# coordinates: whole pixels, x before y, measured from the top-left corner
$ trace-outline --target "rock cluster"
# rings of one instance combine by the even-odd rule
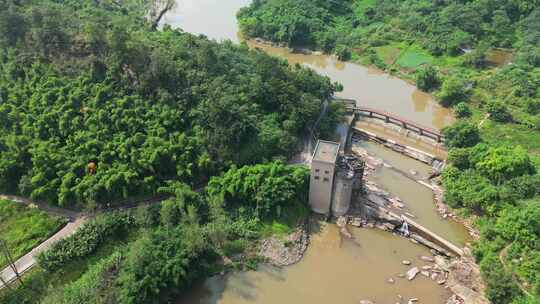
[[[309,236],[305,228],[298,228],[295,232],[283,238],[279,238],[275,236],[262,240],[260,246],[259,255],[267,260],[271,264],[277,266],[287,266],[292,265],[298,262],[302,259],[303,255],[307,249],[309,242]]]

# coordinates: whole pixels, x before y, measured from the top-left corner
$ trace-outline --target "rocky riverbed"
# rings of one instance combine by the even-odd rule
[[[261,241],[259,249],[259,256],[263,257],[267,262],[275,266],[280,266],[280,267],[293,265],[301,260],[309,244],[309,235],[307,229],[307,225],[300,226],[291,234],[284,236],[272,236]]]
[[[462,256],[450,259],[441,255],[444,251],[438,250],[429,244],[408,235],[413,242],[419,242],[432,248],[433,257],[422,257],[421,261],[429,263],[422,265],[415,265],[410,261],[403,260],[404,265],[409,265],[409,271],[399,276],[413,281],[419,275],[425,276],[444,286],[452,291],[452,296],[448,299],[447,304],[459,304],[463,303],[478,304],[489,303],[483,295],[485,287],[481,278],[479,268],[475,263],[470,248],[464,247]],[[378,157],[369,154],[366,150],[353,145],[353,153],[360,155],[366,162],[365,179],[365,199],[363,203],[372,205],[373,209],[384,208],[385,212],[371,211],[376,213],[375,219],[365,210],[359,212],[341,221],[357,227],[374,228],[396,233],[396,215],[399,220],[399,214],[393,214],[386,210],[404,211],[401,213],[413,218],[415,216],[405,211],[407,207],[402,200],[381,189],[377,184],[369,180],[376,169],[382,166],[391,167]],[[434,202],[440,215],[444,219],[458,221],[467,227],[470,235],[474,238],[478,237],[478,232],[466,221],[459,218],[443,201],[443,192],[438,175],[442,167],[437,163],[433,170],[434,174],[426,179],[402,172],[408,177],[413,179],[431,189],[434,194]],[[406,299],[400,298],[395,303],[415,303],[414,299]],[[396,278],[389,278],[388,283],[392,283]],[[346,226],[341,229],[346,231]],[[427,160],[423,156],[422,161]]]

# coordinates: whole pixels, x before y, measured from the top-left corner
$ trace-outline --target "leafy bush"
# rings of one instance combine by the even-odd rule
[[[480,263],[480,266],[484,280],[487,282],[487,287],[486,294],[489,300],[494,304],[507,304],[514,298],[520,295],[519,289],[514,283],[510,274],[504,271],[503,266],[501,265],[497,255],[493,253],[489,253]]]
[[[459,118],[464,118],[469,117],[473,114],[472,113],[468,105],[464,102],[460,102],[454,107],[454,111],[455,115]]]
[[[534,174],[535,170],[534,166],[531,161],[526,150],[519,146],[511,148],[509,147],[490,147],[480,160],[476,162],[475,167],[480,174],[489,178],[493,182],[500,185],[503,181],[525,175]]]
[[[464,64],[468,65],[469,66],[477,68],[481,68],[485,66],[486,62],[487,54],[489,47],[489,45],[485,43],[480,43],[477,47],[476,49],[469,53],[464,56]]]
[[[307,194],[309,172],[305,167],[295,166],[288,166],[280,162],[273,162],[273,163],[250,166],[245,166],[241,168],[233,167],[221,177],[216,177],[212,178],[207,187],[207,192],[211,200],[218,200],[224,203],[225,207],[230,210],[239,209],[254,213],[257,217],[264,218],[270,215],[276,215],[279,209],[291,205],[299,204],[303,205],[307,203]]]
[[[441,82],[438,70],[434,67],[430,65],[426,65],[417,70],[416,75],[416,84],[418,88],[422,90],[428,92],[437,89],[440,85]]]
[[[504,183],[500,191],[501,197],[502,199],[510,201],[515,201],[523,199],[530,199],[536,196],[540,195],[540,175],[524,175],[509,180]]]
[[[205,276],[209,273],[213,262],[216,258],[216,254],[211,248],[204,232],[198,226],[185,226],[172,229],[159,229],[139,239],[130,247],[117,279],[119,286],[119,302],[127,304],[136,303],[161,302],[168,302],[175,296],[189,288],[195,280]]]
[[[335,49],[336,57],[337,55],[338,59],[345,61],[349,60],[351,57],[351,53],[350,49],[346,46],[342,45],[338,45]]]
[[[444,81],[441,88],[440,92],[438,92],[437,96],[443,106],[451,106],[467,100],[468,96],[468,92],[467,85],[464,80],[460,77],[456,76],[451,76]]]
[[[114,279],[117,272],[121,266],[122,258],[122,254],[117,252],[108,257],[91,266],[88,271],[84,273],[81,277],[50,294],[39,303],[46,304],[66,304],[107,303],[116,300],[112,297],[108,296],[114,289]]]
[[[40,266],[49,271],[55,271],[62,267],[65,263],[75,259],[84,257],[93,253],[103,241],[124,231],[134,224],[134,219],[131,214],[118,212],[99,216],[86,223],[73,234],[55,243],[48,249],[37,256],[37,260]]]
[[[491,184],[489,180],[475,171],[470,169],[461,172],[457,168],[449,166],[443,173],[443,184],[445,188],[444,199],[446,203],[455,208],[466,207],[478,213],[486,213],[493,214],[501,207],[498,205],[499,199],[497,188]]]
[[[498,122],[508,122],[512,121],[512,117],[508,110],[507,106],[501,102],[489,102],[486,108],[487,111],[490,115],[490,119],[491,119]]]
[[[450,148],[458,148],[471,147],[475,145],[481,141],[480,136],[478,128],[474,125],[468,122],[459,121],[451,126],[447,127],[442,130],[443,134],[445,137],[445,145]]]
[[[471,159],[470,161],[471,150],[468,148],[454,148],[449,151],[447,161],[455,167],[462,170],[467,169],[471,167]]]

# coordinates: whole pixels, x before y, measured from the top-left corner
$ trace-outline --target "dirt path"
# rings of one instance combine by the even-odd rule
[[[8,200],[17,203],[23,204],[29,206],[36,206],[39,210],[43,211],[48,214],[55,216],[65,217],[71,220],[74,220],[80,217],[82,213],[78,211],[72,210],[51,206],[45,203],[35,202],[27,198],[11,195],[0,195],[0,200]]]

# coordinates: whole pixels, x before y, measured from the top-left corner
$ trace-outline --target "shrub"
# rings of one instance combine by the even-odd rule
[[[524,175],[535,173],[535,169],[533,164],[530,159],[526,150],[520,146],[515,147],[490,147],[482,159],[475,164],[476,169],[484,176],[488,177],[493,182],[500,185],[503,181]]]
[[[440,78],[438,70],[432,66],[428,65],[417,70],[416,75],[416,84],[418,88],[424,91],[431,91],[437,89],[440,85]]]
[[[486,212],[492,214],[499,209],[498,202],[499,201],[497,189],[490,183],[488,179],[480,175],[475,171],[471,169],[461,172],[456,168],[451,166],[443,172],[443,184],[446,190],[444,194],[445,201],[451,206],[455,208],[466,207],[478,213]]]
[[[280,162],[273,162],[273,163],[245,166],[241,168],[233,167],[221,177],[215,177],[211,179],[207,187],[207,192],[209,196],[210,200],[218,200],[223,202],[227,209],[232,210],[237,209],[244,212],[251,213],[261,218],[277,214],[279,209],[289,206],[304,205],[307,201],[306,195],[309,182],[309,172],[303,167],[286,165]]]
[[[449,127],[444,128],[442,132],[445,137],[445,145],[450,148],[458,148],[471,147],[477,144],[481,140],[478,128],[474,125],[467,122],[460,121]]]
[[[175,296],[189,288],[195,280],[209,275],[211,267],[216,258],[216,254],[212,249],[205,233],[198,226],[182,226],[169,229],[159,229],[143,236],[130,246],[116,282],[120,285],[118,303],[168,303]]]
[[[114,290],[110,285],[115,273],[120,266],[119,264],[122,260],[122,253],[116,252],[110,256],[94,264],[78,279],[67,284],[61,289],[57,289],[52,293],[47,295],[40,303],[45,304],[72,304],[95,303],[107,303],[104,299],[109,291]]]
[[[454,108],[454,112],[457,117],[460,118],[470,117],[472,114],[472,113],[468,105],[464,102],[459,102]]]
[[[467,169],[471,166],[470,159],[469,160],[471,152],[469,148],[454,148],[449,151],[448,158],[447,157],[448,162],[457,168],[462,169],[462,170]]]
[[[335,49],[335,53],[339,60],[345,61],[350,60],[351,56],[351,52],[349,48],[346,46],[342,45],[338,45]]]
[[[475,68],[481,68],[485,66],[486,62],[487,53],[489,48],[489,45],[485,43],[480,43],[475,50],[465,55],[464,56],[464,64]]]
[[[464,80],[455,76],[453,76],[446,79],[443,84],[440,92],[436,95],[440,99],[440,103],[444,106],[451,106],[467,100],[468,96],[468,91],[467,86]]]
[[[114,213],[100,216],[99,216],[83,225],[72,235],[59,241],[53,245],[47,250],[38,255],[37,259],[40,266],[49,271],[53,271],[58,269],[67,262],[77,258],[84,257],[94,252],[98,247],[106,238],[117,234],[134,224],[134,219],[129,213]]]
[[[490,119],[491,119],[498,122],[508,122],[512,121],[512,117],[508,110],[507,106],[501,102],[489,102],[486,108],[487,111],[490,115]]]
[[[509,180],[504,183],[500,190],[501,198],[505,200],[514,201],[533,198],[535,196],[540,195],[540,175],[524,175]]]
[[[480,266],[484,278],[487,284],[486,294],[489,300],[494,304],[506,304],[516,297],[520,294],[518,287],[513,282],[510,274],[504,271],[503,267],[500,262],[497,255],[494,253],[490,253],[481,261]]]
[[[540,113],[540,100],[531,98],[526,100],[525,105],[526,112],[532,115],[536,115]]]

